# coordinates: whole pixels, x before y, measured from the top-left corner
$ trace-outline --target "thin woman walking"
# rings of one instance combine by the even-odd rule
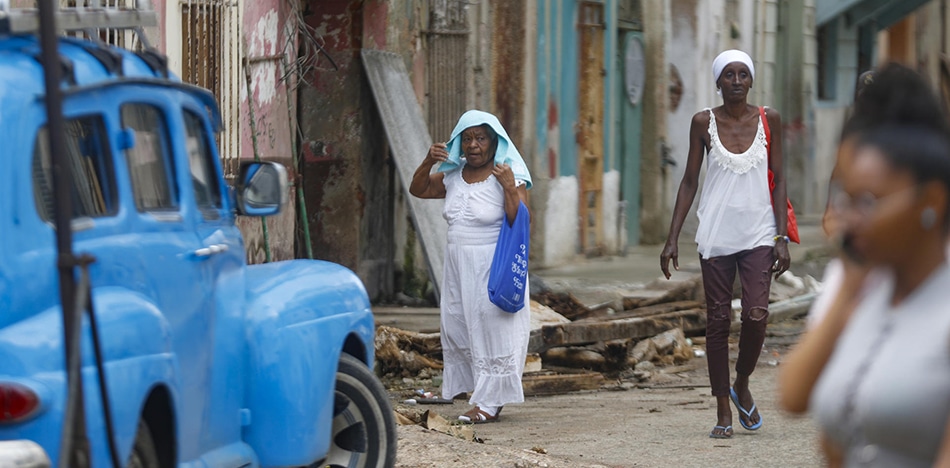
[[[713,438],[729,438],[734,434],[730,398],[738,408],[740,425],[748,430],[758,430],[764,423],[749,389],[749,378],[755,368],[764,341],[768,312],[768,301],[772,274],[782,275],[790,266],[786,225],[786,192],[781,145],[782,135],[781,117],[775,109],[757,107],[746,102],[753,83],[755,70],[751,58],[740,50],[726,50],[713,61],[713,78],[724,105],[695,113],[691,122],[686,170],[677,194],[668,239],[660,257],[661,270],[670,279],[669,262],[678,270],[678,238],[683,224],[698,189],[698,180],[705,153],[709,155],[704,186],[697,213],[699,221],[696,237],[707,304],[707,356],[712,394],[717,399],[717,421],[709,436]],[[735,381],[730,389],[730,380],[728,343],[732,310],[733,285],[737,271],[742,287],[741,329]],[[769,190],[768,169],[774,173],[774,189]],[[767,129],[771,129],[771,137],[767,139]]]

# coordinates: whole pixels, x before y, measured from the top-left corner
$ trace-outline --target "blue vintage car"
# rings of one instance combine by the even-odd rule
[[[171,79],[153,52],[135,52],[81,39],[62,37],[58,43],[63,75],[64,153],[60,158],[72,179],[73,249],[93,261],[88,267],[95,331],[86,318],[81,329],[82,389],[92,466],[110,466],[110,437],[121,463],[139,467],[392,466],[396,450],[394,420],[387,393],[374,375],[374,322],[364,285],[352,271],[330,262],[301,260],[247,266],[243,239],[234,222],[238,214],[264,216],[277,213],[288,192],[284,167],[267,162],[245,164],[232,188],[224,182],[214,136],[220,121],[215,100],[208,91]],[[44,75],[36,33],[0,32],[0,255],[0,439],[36,442],[55,464],[60,458],[66,401],[68,396],[53,214],[52,164],[44,103]],[[108,405],[100,399],[100,376],[105,383]],[[96,346],[102,351],[102,373],[94,360]]]

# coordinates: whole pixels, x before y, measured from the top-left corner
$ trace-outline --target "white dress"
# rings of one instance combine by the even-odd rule
[[[441,296],[441,339],[444,363],[442,396],[447,399],[464,392],[472,392],[470,404],[496,407],[524,401],[521,379],[524,367],[530,331],[530,310],[527,306],[516,313],[508,313],[490,302],[487,289],[490,268],[500,228],[505,216],[503,189],[493,175],[481,182],[469,184],[462,178],[461,168],[444,174],[446,194],[443,216],[448,221],[448,235],[444,265],[443,290]]]
[[[776,233],[775,221],[768,184],[768,148],[763,125],[760,117],[755,138],[749,148],[741,154],[730,153],[721,143],[714,113],[711,109],[705,109],[711,114],[708,130],[710,139],[706,176],[697,213],[699,222],[695,239],[698,245],[698,251],[704,259],[728,255],[766,245],[773,246]]]

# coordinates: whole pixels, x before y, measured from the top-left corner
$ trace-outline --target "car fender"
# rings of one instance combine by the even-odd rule
[[[127,457],[132,445],[140,411],[148,392],[156,385],[168,385],[174,398],[175,357],[170,353],[170,337],[168,325],[155,305],[143,296],[123,288],[105,287],[94,291],[93,296],[101,347],[105,361],[105,371],[117,444],[122,457]],[[30,439],[48,448],[51,460],[58,460],[58,449],[66,398],[66,379],[63,360],[63,334],[61,309],[57,306],[0,329],[0,380],[21,382],[35,389],[41,397],[41,410],[33,418],[17,424],[0,426],[0,439]],[[94,459],[108,459],[104,421],[98,382],[98,376],[88,321],[84,320],[82,331],[82,370],[87,427]],[[120,434],[131,434],[123,438]]]
[[[246,400],[251,417],[250,422],[244,429],[244,440],[254,448],[264,466],[307,465],[322,457],[329,449],[335,380],[339,357],[347,340],[356,337],[362,346],[365,361],[372,367],[374,323],[369,301],[363,284],[353,272],[337,264],[312,260],[294,260],[247,267],[248,298],[246,330],[248,349]]]

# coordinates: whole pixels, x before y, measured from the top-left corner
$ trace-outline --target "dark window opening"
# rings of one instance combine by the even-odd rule
[[[122,126],[134,136],[134,144],[125,153],[131,178],[133,193],[138,211],[165,211],[177,209],[179,201],[173,161],[170,154],[165,121],[162,114],[156,107],[142,104],[126,104],[121,107]]]
[[[193,112],[185,111],[184,116],[186,135],[186,147],[188,155],[189,165],[196,202],[205,219],[219,219],[222,200],[213,154],[211,148],[210,140],[200,117]]]
[[[72,218],[112,216],[117,213],[117,201],[114,175],[111,156],[102,118],[97,116],[72,119],[65,121],[65,163],[72,181]],[[52,164],[48,140],[48,129],[44,126],[37,134],[34,146],[32,165],[33,188],[35,204],[39,215],[44,221],[52,221],[54,209],[54,195],[52,185]]]

